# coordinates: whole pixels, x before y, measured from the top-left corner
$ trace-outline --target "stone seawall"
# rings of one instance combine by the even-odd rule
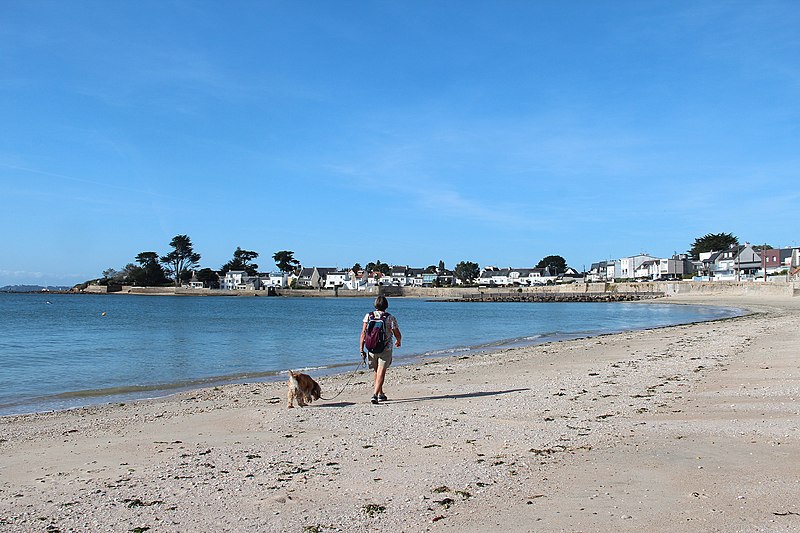
[[[800,296],[800,282],[704,282],[682,281],[675,282],[619,283],[577,283],[560,285],[512,288],[506,287],[487,288],[483,287],[452,287],[432,288],[410,287],[372,287],[366,291],[357,291],[341,289],[277,289],[277,295],[287,297],[349,297],[372,298],[381,293],[389,297],[408,297],[453,300],[474,300],[495,301],[513,299],[521,301],[617,301],[682,295],[756,296],[789,297]],[[130,286],[110,287],[90,285],[82,292],[89,293],[106,293],[140,295],[219,296],[238,296],[267,297],[269,291],[196,289],[169,287],[136,287]],[[613,299],[608,295],[617,295]]]
[[[104,294],[109,293],[108,286],[102,285],[89,285],[80,291],[88,294]]]
[[[800,296],[800,283],[796,282],[767,283],[755,282],[703,282],[681,281],[675,282],[618,283],[578,283],[549,286],[510,288],[506,287],[488,288],[473,287],[469,288],[402,288],[401,296],[450,299],[475,298],[489,300],[493,298],[513,296],[533,301],[535,295],[549,295],[544,297],[553,299],[557,295],[567,295],[571,298],[585,295],[587,301],[592,301],[592,295],[609,294],[632,296],[636,298],[682,295],[714,295],[737,296],[760,295],[779,297],[789,297]]]
[[[661,283],[664,287],[664,291],[667,296],[674,295],[733,295],[738,296],[759,295],[777,297],[789,297],[800,296],[800,282],[761,282],[743,281],[739,282],[731,281],[721,281],[717,282],[679,282],[675,283],[667,282]]]

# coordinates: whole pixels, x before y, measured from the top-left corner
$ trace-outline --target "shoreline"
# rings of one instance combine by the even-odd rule
[[[526,299],[532,301],[544,298],[575,298],[619,297],[633,300],[667,296],[737,297],[743,295],[769,298],[800,297],[800,282],[791,280],[770,282],[748,281],[705,281],[683,280],[670,281],[632,282],[628,281],[580,282],[544,286],[508,287],[461,286],[436,288],[422,287],[377,286],[362,291],[343,289],[279,289],[273,294],[268,290],[240,290],[196,289],[170,286],[161,287],[112,286],[110,291],[108,286],[91,285],[77,292],[69,291],[68,294],[102,294],[156,296],[297,297],[324,298],[373,298],[379,294],[394,297],[449,299],[489,301],[493,299]]]
[[[106,389],[92,389],[68,391],[4,404],[2,408],[12,412],[0,412],[0,421],[5,417],[32,415],[51,412],[55,413],[91,407],[164,399],[179,394],[216,387],[221,387],[246,383],[271,383],[286,380],[287,370],[276,368],[265,370],[255,370],[229,375],[202,376],[192,380],[183,380],[170,383],[159,383],[126,387],[116,386]],[[569,333],[565,332],[491,340],[480,344],[456,346],[417,353],[395,355],[394,367],[421,363],[432,358],[447,358],[478,354],[488,354],[509,349],[528,348],[539,345],[599,337],[630,331],[655,329],[680,325],[729,319],[746,313],[746,309],[724,306],[710,306],[726,310],[733,315],[705,320],[696,320],[677,324],[657,325],[627,329],[588,333],[584,332]],[[311,366],[291,368],[296,371],[310,373],[317,379],[325,377],[336,378],[350,373],[357,360],[335,363],[325,366]],[[680,305],[674,302],[656,301],[648,298],[636,302],[652,305]],[[710,307],[700,304],[688,304],[700,307]],[[495,300],[490,303],[501,303],[505,301]],[[578,303],[574,302],[547,302],[552,303]]]
[[[720,304],[751,309],[749,315],[709,322],[632,331],[461,356],[435,357],[390,369],[386,382],[390,401],[378,406],[368,404],[370,373],[358,374],[337,401],[286,410],[284,384],[271,382],[228,385],[118,406],[109,405],[0,418],[0,523],[13,531],[35,529],[126,530],[144,526],[159,531],[211,530],[342,531],[391,530],[597,530],[642,531],[657,523],[672,531],[791,530],[800,527],[796,458],[799,449],[797,396],[800,302],[789,299],[704,297],[664,298],[653,303]],[[324,393],[336,393],[345,384],[347,373],[319,378]]]

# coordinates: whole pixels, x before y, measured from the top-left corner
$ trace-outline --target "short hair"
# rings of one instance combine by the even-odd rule
[[[388,307],[389,306],[388,301],[386,297],[382,295],[380,295],[376,297],[374,304],[375,309],[381,311],[385,311]]]

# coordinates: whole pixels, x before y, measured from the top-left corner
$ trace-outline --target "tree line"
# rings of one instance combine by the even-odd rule
[[[259,257],[259,253],[237,247],[231,260],[224,264],[219,271],[209,268],[200,268],[201,255],[195,251],[190,238],[186,235],[176,235],[169,244],[171,250],[163,256],[151,251],[140,252],[135,258],[133,263],[129,263],[120,270],[109,268],[103,272],[102,284],[115,283],[143,286],[161,286],[171,284],[178,286],[194,277],[198,280],[209,286],[219,285],[219,272],[223,274],[233,270],[245,271],[250,275],[257,275],[258,264],[252,261]],[[294,258],[294,251],[282,250],[272,255],[276,266],[281,272],[292,272],[299,268],[300,262]]]
[[[253,261],[259,257],[259,253],[237,247],[233,253],[233,257],[218,270],[207,268],[200,268],[201,255],[194,251],[193,243],[188,235],[176,235],[169,244],[171,250],[163,256],[154,251],[145,251],[137,254],[133,262],[126,265],[120,270],[112,268],[103,271],[103,278],[98,281],[102,284],[114,283],[141,286],[162,286],[172,284],[178,286],[194,278],[209,287],[219,286],[219,276],[231,271],[243,271],[252,276],[257,276],[259,265]],[[272,258],[277,268],[284,273],[298,273],[301,265],[291,250],[282,250],[274,253]],[[463,260],[454,267],[453,275],[464,283],[471,283],[481,274],[478,263]],[[377,260],[366,264],[365,271],[391,275],[391,265]],[[440,260],[438,265],[431,265],[423,270],[427,273],[441,273],[446,270],[444,262]],[[352,268],[356,272],[362,271],[361,263],[355,263]],[[559,256],[548,257],[559,257],[562,265],[567,263]]]
[[[243,271],[252,276],[257,275],[259,266],[253,261],[259,257],[259,253],[237,247],[232,258],[217,271],[210,268],[200,268],[201,255],[194,251],[193,245],[188,235],[176,235],[169,243],[171,250],[163,256],[151,251],[140,252],[135,258],[134,262],[128,264],[120,270],[109,268],[103,272],[102,284],[115,283],[143,286],[161,286],[173,283],[177,286],[189,281],[193,276],[210,287],[219,285],[219,272],[223,275],[230,271]],[[702,252],[722,250],[739,244],[738,238],[729,233],[705,234],[696,239],[688,251],[689,255],[696,260]],[[471,283],[480,276],[480,269],[477,263],[469,261],[461,261],[453,268],[453,275],[464,284]],[[297,272],[301,265],[294,256],[294,251],[282,250],[274,253],[272,258],[277,268],[284,273]],[[549,255],[540,260],[535,268],[547,268],[551,273],[560,274],[566,271],[567,263],[561,255]],[[385,275],[391,274],[391,265],[377,260],[366,264],[365,269],[369,272],[379,272]],[[438,265],[431,265],[423,270],[427,273],[440,273],[446,271],[444,262],[440,260]],[[359,273],[362,269],[360,263],[355,263],[351,269]],[[770,248],[766,245],[757,248]]]

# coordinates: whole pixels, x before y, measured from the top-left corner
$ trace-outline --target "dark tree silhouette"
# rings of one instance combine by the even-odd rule
[[[201,256],[193,250],[193,246],[190,239],[187,235],[176,235],[169,244],[174,250],[160,258],[161,263],[165,266],[165,270],[173,277],[175,286],[180,286],[181,281],[190,271],[198,266]]]
[[[739,243],[737,237],[729,233],[720,233],[716,234],[707,234],[702,237],[696,238],[688,252],[694,260],[699,260],[699,253],[714,251],[720,251],[730,248],[732,245],[737,246]]]

